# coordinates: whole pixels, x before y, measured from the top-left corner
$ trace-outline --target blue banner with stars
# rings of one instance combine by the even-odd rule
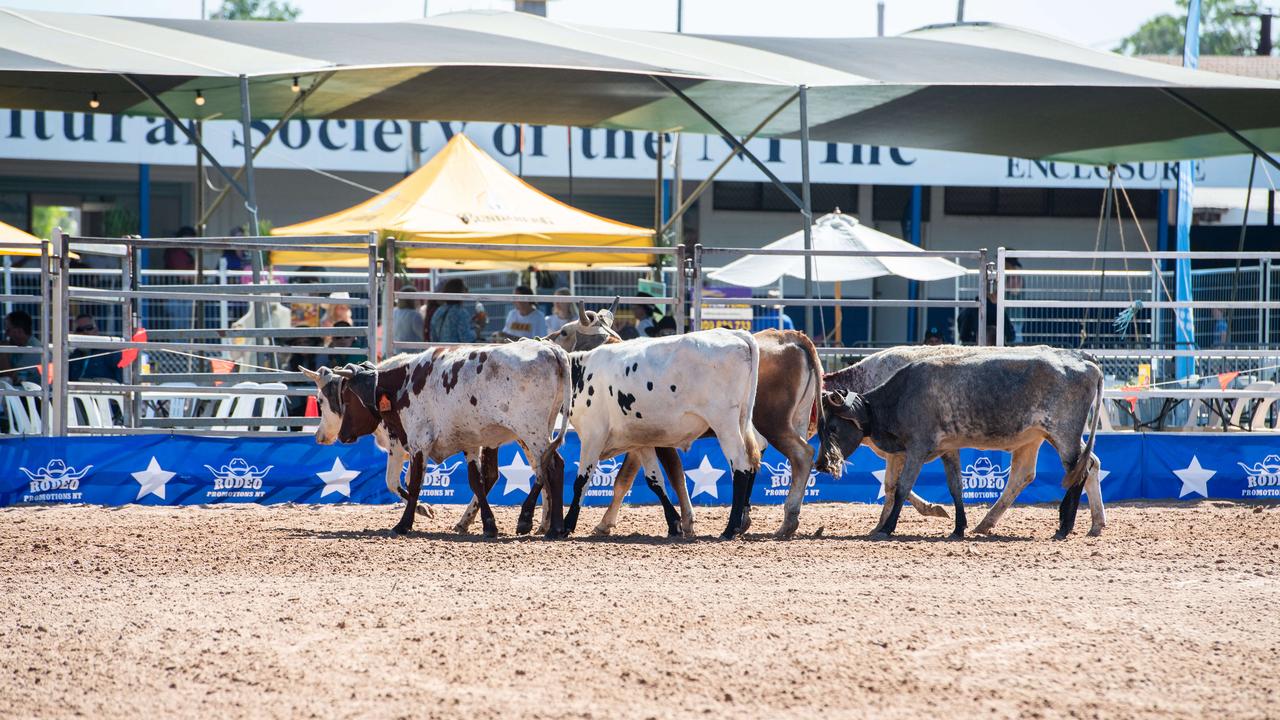
[[[386,457],[368,437],[352,445],[319,446],[310,438],[147,436],[120,437],[12,438],[0,440],[0,506],[28,503],[59,503],[184,505],[234,502],[271,503],[396,503],[385,482]],[[1095,449],[1102,462],[1103,500],[1203,498],[1280,499],[1280,434],[1102,434]],[[883,497],[884,461],[863,446],[849,460],[839,478],[811,471],[806,479],[805,501],[878,503]],[[715,440],[703,438],[683,454],[684,480],[695,505],[727,505],[732,497],[731,475]],[[1010,456],[1004,452],[961,451],[962,486],[965,502],[993,503],[1010,480]],[[428,463],[420,496],[428,503],[465,504],[472,496],[461,454],[440,463]],[[533,471],[518,447],[508,444],[499,450],[499,480],[488,496],[492,504],[510,505],[522,503],[532,487]],[[783,503],[793,481],[791,464],[773,448],[766,449],[751,500],[756,504]],[[1035,478],[1017,498],[1022,502],[1054,502],[1062,497],[1063,468],[1051,446],[1041,445]],[[623,462],[621,457],[599,462],[586,487],[585,504],[608,505]],[[924,467],[914,489],[928,501],[951,503],[941,462],[935,460]],[[570,433],[563,447],[566,498],[571,496],[579,449],[576,435]],[[652,504],[658,500],[640,476],[624,497],[629,504]]]

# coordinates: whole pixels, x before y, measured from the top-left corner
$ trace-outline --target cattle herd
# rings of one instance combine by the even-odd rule
[[[878,352],[843,370],[824,375],[813,343],[802,333],[777,329],[757,333],[720,329],[622,343],[612,329],[613,310],[589,311],[580,306],[579,317],[548,338],[501,345],[450,346],[339,368],[301,369],[317,384],[321,420],[315,436],[320,444],[349,443],[369,434],[389,455],[385,483],[407,503],[395,532],[410,532],[416,514],[428,513],[418,502],[425,462],[464,453],[473,497],[454,529],[464,533],[479,513],[486,537],[498,534],[487,496],[497,479],[497,447],[516,441],[535,471],[534,483],[517,521],[516,533],[530,533],[539,497],[543,498],[539,532],[556,539],[575,532],[586,485],[599,461],[625,453],[610,505],[594,531],[607,535],[615,526],[622,501],[639,471],[660,500],[670,536],[693,537],[693,512],[678,452],[700,437],[714,435],[732,472],[732,507],[722,538],[738,536],[750,526],[750,497],[763,446],[767,441],[789,459],[794,477],[807,478],[815,460],[808,438],[818,433],[817,470],[839,474],[848,456],[863,442],[886,460],[885,505],[873,534],[892,535],[905,500],[923,515],[947,516],[946,508],[923,500],[911,491],[923,464],[941,457],[955,509],[954,538],[966,531],[958,454],[961,447],[1008,451],[1013,455],[1007,487],[974,531],[987,534],[1034,475],[1038,449],[1045,439],[1055,448],[1066,472],[1057,538],[1070,534],[1082,491],[1087,489],[1094,536],[1105,526],[1097,457],[1092,452],[1102,400],[1102,374],[1095,361],[1083,353],[1046,347],[1002,348],[943,346],[898,347]],[[563,509],[564,462],[559,451],[568,426],[578,433],[581,449],[570,507]],[[777,537],[790,538],[797,530],[805,482],[792,482]],[[666,496],[660,468],[675,492],[678,507]],[[401,487],[401,468],[408,460],[407,490]]]

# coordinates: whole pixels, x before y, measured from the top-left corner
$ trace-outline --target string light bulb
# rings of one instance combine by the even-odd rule
[[[99,97],[97,92],[93,92],[88,104],[91,109],[96,109],[100,107],[100,102]]]
[[[203,95],[201,90],[197,90],[195,95],[194,104],[198,106],[203,106],[205,103],[205,99]]]
[[[299,77],[295,76],[292,81],[291,90],[294,93],[300,93],[301,89],[299,82]]]

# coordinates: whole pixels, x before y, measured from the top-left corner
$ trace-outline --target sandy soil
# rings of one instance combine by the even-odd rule
[[[756,508],[751,538],[725,543],[709,538],[724,525],[724,510],[700,510],[696,542],[652,538],[665,529],[657,508],[627,508],[616,537],[555,542],[504,536],[495,541],[446,533],[457,510],[446,507],[408,539],[387,536],[398,507],[24,508],[0,510],[0,717],[723,717],[1279,717],[1280,705],[1280,511],[1271,506],[1209,502],[1182,506],[1128,505],[1111,508],[1105,536],[1051,541],[1057,513],[1048,507],[1015,507],[1003,518],[1000,538],[947,542],[948,522],[904,512],[899,539],[880,543],[864,538],[878,508],[853,505],[806,506],[798,539],[783,543],[766,538],[781,520],[780,508]],[[515,511],[501,510],[498,527],[510,534]],[[592,528],[602,510],[588,508],[582,524]]]

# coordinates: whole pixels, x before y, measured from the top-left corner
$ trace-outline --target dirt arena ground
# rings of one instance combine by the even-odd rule
[[[878,508],[852,505],[806,506],[799,539],[786,543],[767,539],[782,517],[778,508],[756,508],[749,539],[725,543],[708,537],[723,526],[725,511],[701,509],[696,542],[649,537],[665,528],[657,508],[627,508],[616,537],[555,542],[506,536],[493,541],[447,533],[456,510],[445,506],[408,539],[388,536],[397,507],[155,508],[33,507],[0,510],[0,717],[554,717],[558,718],[741,717],[1280,718],[1280,511],[1271,506],[1202,501],[1199,505],[1115,505],[1104,537],[1051,541],[1057,512],[1047,507],[1014,507],[993,539],[947,542],[948,522],[904,512],[900,540],[866,540]],[[500,529],[510,533],[515,511],[501,510]],[[584,513],[588,528],[599,518],[599,508]]]

